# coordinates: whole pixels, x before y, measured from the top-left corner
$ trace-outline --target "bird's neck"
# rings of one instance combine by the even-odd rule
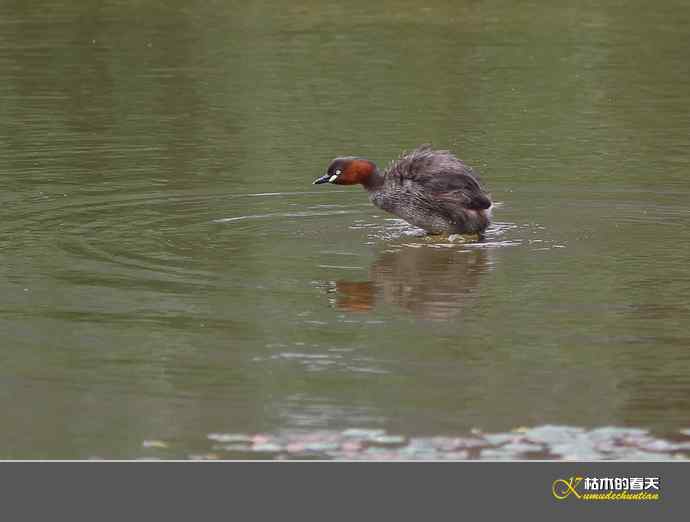
[[[368,176],[361,181],[361,183],[367,191],[371,192],[378,190],[383,186],[384,180],[384,174],[380,172],[379,168],[375,168]]]

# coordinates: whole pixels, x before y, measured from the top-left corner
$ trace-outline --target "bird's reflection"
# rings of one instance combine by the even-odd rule
[[[479,248],[459,252],[454,249],[443,249],[423,247],[417,248],[404,247],[398,251],[388,251],[381,253],[371,267],[369,281],[358,281],[340,280],[335,282],[336,297],[335,305],[339,310],[351,312],[364,312],[372,310],[377,304],[384,303],[399,306],[425,319],[438,320],[447,320],[459,315],[468,303],[477,298],[479,285],[483,274],[490,270],[492,265],[489,251]]]

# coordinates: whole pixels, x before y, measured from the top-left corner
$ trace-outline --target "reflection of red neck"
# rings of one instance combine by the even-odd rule
[[[363,312],[372,310],[374,306],[375,296],[375,289],[373,283],[369,281],[364,282],[336,281],[336,289],[338,293],[337,298],[336,305],[339,310],[354,312]]]

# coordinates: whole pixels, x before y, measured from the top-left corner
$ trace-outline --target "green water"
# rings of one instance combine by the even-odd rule
[[[144,441],[158,440],[175,449],[163,456],[185,457],[209,449],[208,433],[307,433],[321,430],[380,429],[407,437],[450,436],[556,423],[588,429],[606,426],[638,427],[665,435],[687,427],[690,414],[690,147],[690,6],[685,2],[542,2],[477,1],[455,2],[130,2],[1,2],[0,11],[0,458],[138,458],[152,455]],[[410,227],[370,205],[361,188],[310,185],[334,156],[357,154],[382,164],[423,142],[450,149],[478,169],[498,206],[485,243],[451,243],[419,237]]]

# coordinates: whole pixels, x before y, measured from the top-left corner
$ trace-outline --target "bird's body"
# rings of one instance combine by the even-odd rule
[[[477,234],[481,236],[490,222],[492,202],[472,168],[468,167],[451,152],[433,150],[428,146],[422,146],[411,152],[404,154],[392,162],[382,174],[370,160],[352,157],[337,158],[331,162],[327,173],[313,183],[361,184],[366,188],[373,204],[432,234]]]

